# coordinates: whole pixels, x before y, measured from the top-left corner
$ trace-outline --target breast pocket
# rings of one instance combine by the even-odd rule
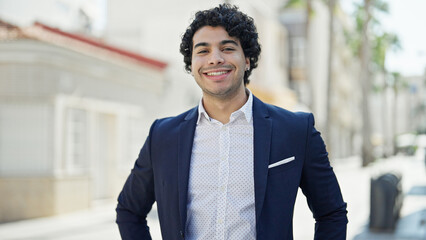
[[[292,157],[286,158],[278,161],[269,165],[268,168],[268,174],[271,175],[281,172],[287,169],[289,169],[293,167],[297,164],[296,159],[293,155]]]

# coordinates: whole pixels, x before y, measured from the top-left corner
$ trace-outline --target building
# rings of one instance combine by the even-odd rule
[[[409,133],[426,134],[426,67],[424,75],[402,77],[401,79],[397,79],[396,83],[394,84],[395,88],[393,88],[395,96],[395,116],[397,116],[395,126],[396,136],[405,133]]]
[[[148,56],[155,56],[168,61],[171,80],[190,96],[190,100],[200,98],[201,94],[193,79],[183,68],[183,59],[179,51],[181,37],[196,11],[215,7],[224,2],[219,0],[209,1],[186,0],[180,1],[172,1],[162,0],[156,1],[124,0],[108,0],[107,20],[104,39],[109,42],[141,53]],[[294,92],[288,88],[287,55],[287,31],[279,20],[279,8],[281,1],[276,0],[272,1],[261,0],[239,1],[229,1],[236,5],[244,12],[254,18],[259,35],[262,51],[257,70],[252,71],[251,82],[248,86],[256,96],[267,102],[294,110],[301,109]]]
[[[178,114],[198,103],[201,93],[190,74],[184,71],[182,57],[179,52],[180,38],[195,11],[216,6],[222,1],[205,2],[192,0],[178,1],[161,0],[152,2],[129,0],[119,1],[109,0],[105,31],[99,39],[82,35],[81,24],[73,25],[66,31],[51,27],[40,22],[28,27],[17,27],[5,22],[1,23],[0,34],[0,194],[10,196],[0,201],[0,222],[58,214],[89,207],[93,199],[112,199],[116,198],[146,137],[151,122],[156,118]],[[298,102],[294,91],[288,89],[288,32],[279,20],[280,1],[232,1],[254,18],[257,26],[262,47],[262,53],[258,68],[253,73],[249,87],[255,95],[268,102],[293,110],[307,109]],[[66,22],[69,17],[65,16],[60,22]]]
[[[176,111],[183,107],[172,101],[169,95],[175,96],[168,86],[167,63],[106,44],[98,40],[62,31],[40,23],[27,28],[20,28],[2,21],[0,27],[0,196],[8,196],[0,199],[0,222],[52,215],[89,207],[94,199],[116,198],[128,173],[147,134],[150,123],[165,112]]]
[[[359,135],[361,124],[360,106],[361,92],[358,80],[358,59],[353,56],[345,38],[345,33],[353,31],[348,17],[336,4],[333,26],[333,34],[330,34],[330,15],[328,7],[323,1],[311,0],[311,16],[307,18],[307,8],[299,6],[284,8],[281,13],[281,21],[287,27],[289,34],[289,85],[297,94],[301,102],[310,107],[315,116],[317,128],[323,131],[328,150],[332,158],[338,158],[350,156],[356,154],[360,149]],[[332,47],[330,52],[330,36],[332,36]],[[329,59],[331,53],[332,59],[329,68]],[[331,112],[327,117],[327,111]],[[327,102],[330,101],[329,108]]]

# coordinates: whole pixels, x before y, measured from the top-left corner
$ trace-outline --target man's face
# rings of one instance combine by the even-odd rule
[[[221,27],[204,26],[194,34],[193,39],[192,64],[191,65],[192,73],[197,83],[203,91],[203,94],[207,94],[213,97],[224,99],[232,97],[245,92],[243,82],[244,72],[250,65],[249,59],[245,57],[240,42],[237,38],[230,37],[225,29]]]

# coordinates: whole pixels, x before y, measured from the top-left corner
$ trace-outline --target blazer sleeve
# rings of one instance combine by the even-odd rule
[[[329,161],[325,145],[319,133],[314,127],[314,118],[311,113],[308,118],[308,125],[305,159],[300,186],[307,199],[308,205],[311,210],[316,221],[315,226],[315,240],[346,240],[346,230],[348,221],[347,216],[346,204],[343,199],[338,182]]]
[[[151,145],[152,133],[156,123],[155,121],[151,127],[150,132],[142,148],[131,172],[125,183],[123,188],[118,198],[118,202],[116,210],[117,213],[116,222],[119,228],[120,234],[123,240],[150,240],[151,238],[146,218],[148,213],[149,213],[155,200],[153,172],[151,158]]]

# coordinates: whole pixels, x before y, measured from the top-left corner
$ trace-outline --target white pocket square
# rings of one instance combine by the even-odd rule
[[[288,163],[296,159],[295,158],[294,156],[291,157],[287,158],[282,160],[269,165],[268,168],[271,168],[276,167],[280,165]]]

